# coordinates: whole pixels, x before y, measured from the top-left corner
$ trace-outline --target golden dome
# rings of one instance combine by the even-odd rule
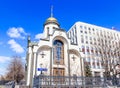
[[[50,23],[57,24],[59,27],[59,24],[56,18],[52,17],[50,17],[46,20],[45,25]]]
[[[57,19],[53,17],[49,17],[46,21],[57,21]]]

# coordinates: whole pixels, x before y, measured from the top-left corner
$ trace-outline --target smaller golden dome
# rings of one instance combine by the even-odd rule
[[[56,18],[52,17],[50,17],[46,20],[45,25],[51,23],[57,24],[59,27],[59,24]]]

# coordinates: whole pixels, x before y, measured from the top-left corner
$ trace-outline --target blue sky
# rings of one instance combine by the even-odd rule
[[[27,40],[26,38],[28,34],[31,35],[31,39],[34,41],[38,41],[35,38],[36,35],[43,32],[43,24],[48,17],[50,17],[50,8],[52,4],[54,8],[53,12],[54,14],[54,16],[59,22],[62,28],[66,30],[67,31],[75,22],[80,21],[88,23],[93,24],[104,27],[110,28],[115,27],[116,30],[120,31],[120,0],[0,0],[0,73],[1,71],[0,75],[5,73],[6,71],[6,67],[11,59],[12,56],[15,55],[21,55],[19,56],[25,57],[26,48],[27,44]],[[24,62],[24,58],[22,59]]]

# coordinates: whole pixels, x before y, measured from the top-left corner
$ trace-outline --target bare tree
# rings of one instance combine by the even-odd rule
[[[17,82],[18,84],[24,77],[24,71],[25,73],[24,69],[24,65],[20,56],[13,56],[10,63],[9,64],[7,70],[8,71],[6,75],[6,79],[9,80],[13,80]]]
[[[119,58],[120,52],[120,48],[119,50],[120,45],[120,41],[113,39],[113,36],[109,37],[111,36],[108,37],[104,35],[105,36],[102,36],[98,38],[97,39],[98,43],[95,48],[96,48],[95,53],[99,54],[101,56],[101,60],[102,60],[101,64],[104,68],[105,69],[104,74],[105,77],[110,77],[111,76],[110,74],[112,71],[112,76],[113,74],[114,66],[118,63],[120,63],[119,60],[120,56]]]

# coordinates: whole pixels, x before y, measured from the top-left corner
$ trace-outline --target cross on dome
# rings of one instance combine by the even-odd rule
[[[53,4],[51,7],[51,17],[53,17]]]

